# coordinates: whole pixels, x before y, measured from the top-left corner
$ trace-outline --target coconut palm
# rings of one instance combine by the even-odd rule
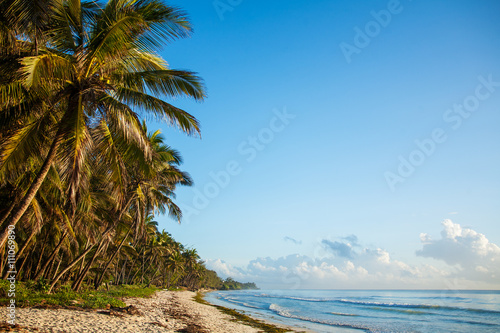
[[[193,289],[196,283],[201,277],[202,268],[200,267],[202,263],[200,261],[200,257],[196,249],[185,249],[182,254],[184,261],[185,270],[184,283],[188,288]]]
[[[166,272],[164,279],[164,287],[169,288],[173,284],[175,284],[180,277],[184,272],[185,267],[184,266],[184,259],[180,252],[175,251],[167,257],[165,266]]]
[[[99,125],[106,124],[127,141],[141,147],[147,162],[151,160],[152,150],[139,120],[139,114],[148,114],[167,121],[190,135],[200,134],[198,122],[192,115],[162,100],[179,95],[201,100],[205,97],[203,85],[200,78],[190,71],[171,70],[165,61],[156,54],[160,46],[175,39],[188,36],[192,29],[184,13],[157,0],[113,0],[102,6],[95,2],[54,0],[47,3],[51,21],[40,27],[22,26],[16,36],[35,50],[32,54],[18,57],[14,63],[19,67],[16,75],[0,81],[2,92],[11,91],[8,97],[0,97],[1,115],[17,125],[8,132],[3,132],[2,143],[0,147],[0,181],[4,181],[11,172],[21,173],[19,166],[25,164],[27,157],[44,152],[45,156],[37,167],[36,175],[17,206],[9,212],[6,220],[11,225],[15,225],[27,210],[52,166],[57,162],[61,177],[66,186],[66,210],[71,218],[75,216],[81,188],[87,183],[91,172],[89,168],[92,149],[99,139],[92,136]],[[0,238],[0,246],[5,245],[7,234],[6,228]],[[15,10],[9,9],[6,15],[10,17],[17,14]]]
[[[142,168],[136,162],[137,158],[131,158],[125,154],[121,158],[124,163],[124,167],[121,173],[127,173],[128,183],[127,197],[124,201],[130,203],[130,209],[135,217],[132,224],[128,228],[128,230],[105,265],[100,277],[96,281],[96,288],[101,284],[107,270],[131,233],[133,233],[135,239],[148,234],[155,233],[157,223],[153,221],[155,211],[159,213],[164,213],[168,211],[169,215],[180,222],[182,214],[179,208],[172,200],[175,196],[174,191],[177,185],[191,185],[192,181],[190,177],[187,173],[180,171],[177,167],[182,161],[180,154],[165,144],[159,130],[155,132],[147,135],[152,149],[152,155],[151,162]],[[143,123],[143,130],[147,133],[147,127]],[[155,227],[149,230],[146,227]],[[129,148],[124,152],[130,152]]]

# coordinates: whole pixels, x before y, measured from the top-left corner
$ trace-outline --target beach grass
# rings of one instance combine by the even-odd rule
[[[280,333],[291,332],[289,330],[255,319],[235,310],[221,306],[212,304],[208,302],[203,298],[205,294],[198,292],[194,298],[196,302],[207,305],[212,306],[218,309],[222,312],[231,316],[234,317],[234,321],[241,322],[260,330],[263,332],[274,333]]]
[[[48,290],[48,284],[43,280],[36,281],[17,282],[15,292],[16,306],[21,307],[33,306],[42,307],[74,307],[88,309],[97,309],[109,307],[124,307],[125,303],[121,299],[128,297],[150,297],[159,289],[155,287],[146,287],[138,285],[131,285],[109,286],[109,288],[101,288],[98,290],[85,286],[78,292],[73,291],[69,284],[63,285],[49,295]],[[7,280],[0,280],[0,305],[4,306],[11,302],[7,292],[10,284]]]

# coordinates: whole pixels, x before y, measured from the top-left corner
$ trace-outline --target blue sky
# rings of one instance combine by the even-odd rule
[[[288,1],[193,0],[168,2],[187,10],[196,29],[192,38],[175,42],[161,52],[172,68],[195,70],[205,79],[209,98],[201,104],[181,99],[172,102],[194,114],[202,123],[202,139],[191,138],[166,125],[154,123],[149,128],[161,127],[168,143],[182,153],[185,161],[183,168],[194,177],[195,187],[179,189],[177,201],[187,216],[180,226],[166,217],[156,217],[160,224],[180,242],[196,248],[209,267],[240,280],[254,280],[262,287],[346,288],[425,287],[500,288],[500,204],[500,80],[499,1]],[[459,259],[449,257],[454,253],[464,253]]]

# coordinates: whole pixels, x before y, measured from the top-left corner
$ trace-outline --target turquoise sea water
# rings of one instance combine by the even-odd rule
[[[253,290],[251,291],[218,291],[207,294],[206,300],[212,303],[242,311],[252,316],[292,326],[305,328],[317,332],[468,332],[500,332],[500,291],[407,290],[293,290]]]

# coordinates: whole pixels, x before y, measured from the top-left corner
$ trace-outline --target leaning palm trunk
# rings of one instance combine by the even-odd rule
[[[9,226],[15,226],[23,215],[31,203],[37,192],[44,181],[49,171],[52,164],[55,160],[57,152],[62,140],[63,136],[63,131],[61,125],[52,143],[46,158],[43,164],[28,190],[23,198],[20,203],[18,208],[14,212],[9,222]],[[9,230],[7,226],[0,237],[0,248],[3,248],[6,243],[9,234]]]
[[[29,244],[33,237],[37,234],[37,230],[35,229],[33,229],[28,238],[25,242],[22,248],[18,251],[16,255],[18,258],[22,256],[25,250],[27,249]]]
[[[121,284],[125,284],[126,282],[125,276],[127,263],[128,262],[128,258],[125,258],[123,266],[121,272],[120,276],[121,278]]]
[[[109,266],[121,249],[125,241],[134,227],[137,226],[135,222],[129,229],[127,233],[121,242],[116,250],[113,254],[111,258],[106,264],[100,277],[96,279],[95,286],[96,289],[100,286],[107,270]],[[120,212],[116,221],[112,227],[116,227],[116,225],[121,219],[123,215],[129,207],[132,201],[133,201],[133,197],[131,196],[127,202],[123,207]],[[107,230],[106,233],[108,232]]]
[[[9,208],[0,219],[0,226],[4,226],[3,225],[5,221],[11,213],[13,209],[14,209],[17,204],[17,200],[13,200]]]
[[[66,272],[67,272],[73,267],[89,253],[95,245],[92,245],[89,247],[82,253],[76,258],[63,270],[54,278],[51,284],[49,289],[49,293],[51,292],[56,284]]]
[[[18,252],[16,255],[18,259],[22,257],[22,255],[30,243],[32,238],[33,238],[36,233],[36,231],[37,230],[33,229],[30,235],[26,241],[25,242],[23,246]],[[30,255],[26,255],[21,266],[18,270],[19,272],[21,271],[24,264],[29,256]],[[6,270],[2,278],[5,279],[7,279],[8,275],[8,270]]]
[[[135,272],[131,278],[129,279],[128,283],[131,284],[132,284],[135,279],[141,271],[140,267],[137,267],[136,271]],[[130,270],[130,272],[132,272],[133,266],[132,266]],[[132,265],[133,265],[135,261],[134,261]]]
[[[58,262],[58,264],[55,270],[53,275],[52,280],[54,280],[57,274],[57,273],[59,270],[62,260],[62,258],[60,258]]]
[[[27,256],[29,255],[25,256],[22,262],[20,267],[18,268],[16,267],[18,277],[17,275],[17,277],[19,280],[25,275],[23,271],[23,269],[27,260],[29,256]]]
[[[150,280],[147,285],[147,287],[151,287],[150,286],[154,281],[156,277],[156,275],[160,267],[159,265],[154,272]]]
[[[47,233],[44,239],[44,242],[41,251],[40,256],[39,256],[35,271],[31,271],[31,264],[30,266],[29,273],[29,277],[33,277],[33,273],[39,272],[38,271],[40,267],[45,250],[47,246],[47,243],[48,233]],[[32,262],[33,264],[33,261]]]
[[[34,280],[36,280],[40,278],[43,274],[49,265],[53,260],[58,253],[63,244],[64,241],[68,235],[68,231],[65,231],[62,236],[58,244],[49,257],[44,265],[35,275]]]
[[[128,231],[127,233],[120,243],[118,247],[113,254],[110,259],[111,260],[108,260],[101,274],[97,280],[96,278],[95,289],[96,289],[101,285],[102,281],[104,278],[105,274],[111,263],[114,259],[121,249],[125,241],[128,237],[131,231],[134,226],[132,226]]]
[[[72,287],[74,291],[78,291],[80,288],[85,278],[94,262],[104,246],[103,247],[104,242],[104,238],[102,238],[94,254],[81,273],[75,280]]]
[[[132,259],[129,270],[127,275],[128,277],[127,284],[132,284],[132,282],[135,277],[137,273],[137,269],[135,274],[133,274],[133,273],[136,261],[137,261],[137,255],[136,257]]]

